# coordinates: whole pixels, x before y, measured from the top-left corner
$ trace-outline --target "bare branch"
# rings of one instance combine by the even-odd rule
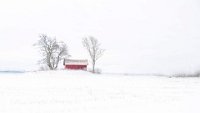
[[[40,51],[43,56],[42,60],[39,62],[45,64],[50,68],[48,69],[52,70],[57,69],[59,62],[64,56],[68,55],[67,47],[65,43],[63,42],[57,42],[57,40],[55,38],[53,39],[44,34],[43,34],[41,35],[40,36],[40,40],[38,40],[38,41],[35,45],[39,47]]]
[[[84,47],[85,47],[89,54],[91,58],[93,67],[93,73],[95,73],[95,66],[96,62],[103,54],[105,50],[100,48],[100,44],[101,45],[96,38],[89,36],[91,37],[85,38],[83,38],[82,42]]]

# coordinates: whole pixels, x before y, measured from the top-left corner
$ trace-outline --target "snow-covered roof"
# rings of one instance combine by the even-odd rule
[[[82,60],[78,59],[80,60],[74,59],[65,59],[64,61],[64,65],[88,65],[88,60]]]

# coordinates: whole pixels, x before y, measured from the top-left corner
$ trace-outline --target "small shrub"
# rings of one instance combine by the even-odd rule
[[[102,70],[98,68],[97,67],[94,71],[95,74],[101,74],[102,72]],[[89,72],[93,73],[93,69],[88,69]]]

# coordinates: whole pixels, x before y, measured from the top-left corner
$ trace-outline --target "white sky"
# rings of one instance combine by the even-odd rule
[[[33,69],[39,57],[36,48],[32,46],[38,39],[38,35],[41,33],[45,33],[50,36],[55,36],[60,40],[66,42],[69,47],[70,54],[75,58],[88,58],[86,51],[82,48],[81,39],[86,36],[90,35],[95,37],[102,43],[102,47],[106,49],[105,54],[99,62],[99,67],[106,71],[112,72],[121,70],[121,72],[146,73],[162,73],[185,72],[192,72],[200,69],[200,14],[200,0],[0,0],[0,66],[1,69],[9,68],[10,69]]]

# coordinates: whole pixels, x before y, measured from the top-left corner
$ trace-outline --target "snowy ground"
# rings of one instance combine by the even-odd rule
[[[200,113],[199,103],[200,105],[200,78],[173,78],[153,76],[135,76],[113,75],[94,75],[86,72],[66,71],[59,71],[55,72],[29,72],[31,73],[6,74],[0,73],[0,113]]]

